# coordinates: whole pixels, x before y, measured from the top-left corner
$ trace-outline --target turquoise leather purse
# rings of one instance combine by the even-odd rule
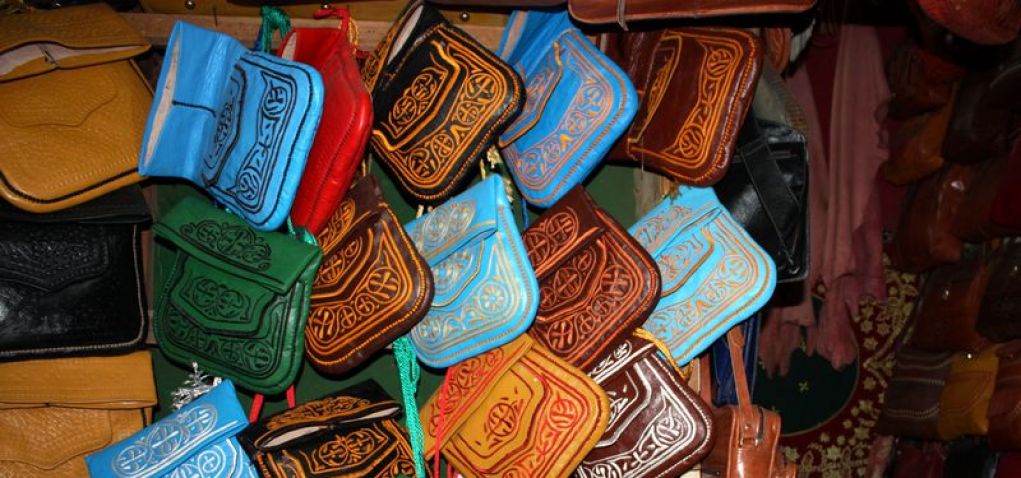
[[[505,193],[503,179],[498,175],[492,175],[430,212],[407,224],[405,228],[432,270],[435,292],[431,308],[420,323],[413,328],[410,335],[420,361],[432,367],[446,367],[506,344],[520,335],[532,324],[539,302],[538,285]]]
[[[171,33],[142,143],[138,172],[143,175],[184,178],[204,189],[217,201],[246,220],[256,229],[265,231],[276,230],[283,224],[290,211],[322,113],[323,85],[319,73],[310,66],[249,50],[228,35],[208,30],[183,22],[177,22]]]
[[[668,197],[630,228],[630,232],[655,260],[661,273],[662,291],[659,303],[643,327],[666,344],[677,364],[684,365],[711,346],[720,336],[764,306],[771,296],[776,284],[776,268],[768,254],[759,247],[721,204],[711,188],[681,186],[676,196]]]
[[[515,68],[525,79],[527,96],[522,112],[500,137],[498,145],[523,196],[528,202],[543,207],[550,206],[587,177],[600,162],[615,142],[628,128],[637,110],[637,95],[630,79],[616,64],[597,49],[571,21],[566,9],[516,11],[512,13],[498,52],[500,56]]]
[[[249,424],[230,380],[224,380],[221,384],[173,413],[129,437],[86,457],[86,463],[92,478],[147,478],[151,477],[190,478],[254,478],[258,476],[250,460],[234,437]]]

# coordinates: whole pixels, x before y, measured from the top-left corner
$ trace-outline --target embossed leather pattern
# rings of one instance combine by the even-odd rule
[[[162,288],[156,300],[154,331],[162,350],[171,359],[183,364],[198,363],[200,368],[212,374],[230,378],[246,389],[267,394],[282,392],[296,377],[304,357],[303,334],[309,312],[310,291],[322,256],[318,248],[281,233],[256,232],[241,219],[193,197],[186,197],[171,210],[153,228],[156,235],[170,242],[176,254],[174,264],[164,275]]]
[[[305,331],[306,353],[313,366],[326,373],[342,374],[357,366],[398,337],[405,334],[422,319],[432,302],[434,293],[433,278],[428,266],[382,196],[376,179],[371,175],[359,180],[316,239],[324,254],[323,262],[312,289],[311,312]]]
[[[312,67],[248,49],[228,35],[208,30],[183,22],[177,22],[171,33],[142,144],[138,168],[142,175],[184,178],[204,189],[220,203],[247,220],[256,229],[265,231],[276,230],[283,224],[291,208],[319,122],[323,106],[323,85],[321,77]]]
[[[446,390],[437,390],[423,408],[421,417],[425,434],[426,455],[430,456],[439,449],[450,464],[466,478],[509,476],[558,478],[567,477],[595,445],[606,429],[610,411],[606,395],[592,379],[555,356],[525,335],[508,344],[454,366],[448,372],[451,376]]]
[[[643,327],[665,343],[678,364],[683,365],[705,350],[726,331],[764,306],[773,293],[776,281],[776,269],[772,260],[733,219],[717,199],[712,189],[681,186],[677,195],[666,198],[628,230],[658,263],[662,282],[662,294],[658,305]]]
[[[357,476],[387,478],[415,475],[411,448],[404,427],[397,423],[401,407],[374,382],[369,380],[344,389],[330,396],[311,401],[254,423],[239,436],[239,440],[249,453],[263,478],[350,477]]]
[[[604,353],[628,337],[649,315],[658,301],[660,292],[659,271],[653,259],[607,212],[598,207],[581,185],[572,189],[525,231],[522,238],[539,282],[540,303],[536,318],[528,333],[537,341],[572,365],[585,370],[596,364]]]
[[[489,177],[432,211],[404,226],[419,252],[424,256],[432,271],[435,289],[432,305],[422,321],[413,328],[410,335],[420,360],[431,367],[447,367],[505,344],[524,333],[532,323],[539,305],[539,294],[537,280],[512,214],[501,176],[492,173]]]
[[[224,380],[220,385],[161,420],[101,451],[89,455],[85,458],[92,478],[145,478],[149,477],[192,478],[254,478],[258,476],[251,462],[242,450],[234,436],[248,425],[231,380]]]
[[[682,183],[702,186],[715,184],[726,172],[734,152],[739,130],[750,107],[763,61],[763,55],[757,38],[744,30],[726,28],[677,28],[642,32],[607,34],[604,51],[628,72],[639,94],[639,109],[629,130],[611,154],[613,158],[629,159],[661,172]]]
[[[654,342],[649,340],[645,331],[638,331],[614,349],[606,354],[589,374],[606,392],[611,402],[610,416],[606,432],[577,469],[576,476],[580,478],[623,477],[635,478],[677,476],[694,466],[709,452],[713,439],[713,427],[710,409],[685,382],[668,358],[669,351],[660,349]]]
[[[321,74],[324,85],[323,113],[290,214],[295,225],[303,226],[314,234],[318,234],[327,223],[347,192],[364,154],[372,124],[372,108],[370,96],[361,79],[359,69],[354,57],[354,47],[348,40],[348,31],[345,27],[340,29],[318,28],[294,28],[285,38],[278,53],[282,58],[310,64]]]
[[[992,344],[977,354],[965,353],[957,353],[952,360],[946,384],[941,394],[938,424],[939,434],[942,440],[948,440],[967,435],[986,435],[989,425],[987,414],[994,388],[998,363],[997,346]]]
[[[82,205],[52,214],[25,213],[0,200],[0,316],[0,360],[47,356],[116,353],[134,349],[144,341],[147,330],[147,316],[143,294],[140,234],[141,223],[148,221],[148,214],[143,197],[137,187],[122,190]]]
[[[681,18],[703,18],[734,15],[768,14],[781,13],[796,13],[808,10],[815,4],[815,0],[722,0],[704,1],[686,0],[682,1],[674,0],[569,0],[571,15],[580,21],[588,23],[616,23],[625,24],[630,21]]]
[[[571,21],[565,9],[516,11],[510,17],[498,54],[524,76],[527,94],[523,111],[500,137],[499,144],[504,159],[525,200],[541,207],[549,207],[589,175],[631,123],[637,109],[637,96],[629,78],[616,64],[599,51]]]
[[[885,393],[881,413],[876,426],[876,432],[883,434],[933,440],[939,439],[938,424],[940,397],[950,370],[952,354],[927,352],[904,345],[897,353],[892,377]]]
[[[467,34],[449,23],[436,9],[427,3],[411,2],[366,63],[362,76],[372,91],[375,121],[370,144],[376,157],[392,172],[397,186],[416,202],[437,203],[455,194],[467,179],[470,171],[503,129],[518,115],[525,97],[522,81],[513,69]]]

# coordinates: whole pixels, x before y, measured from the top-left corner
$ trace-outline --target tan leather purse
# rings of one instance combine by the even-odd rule
[[[999,360],[997,355],[998,345],[991,345],[977,354],[965,353],[955,354],[952,360],[948,377],[940,399],[938,426],[938,432],[941,440],[948,440],[967,435],[985,435],[990,427],[987,415],[994,388]]]

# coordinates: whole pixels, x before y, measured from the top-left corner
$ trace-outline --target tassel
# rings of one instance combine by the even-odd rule
[[[412,450],[417,478],[427,478],[424,461],[424,435],[420,421],[416,399],[417,389],[421,371],[418,365],[412,343],[407,336],[402,336],[393,343],[394,354],[398,369],[401,386],[401,391],[405,412],[408,432]]]
[[[289,16],[282,10],[277,7],[266,5],[260,7],[261,25],[255,47],[259,51],[268,53],[272,53],[272,36],[274,31],[279,31],[281,40],[291,29],[291,24]]]

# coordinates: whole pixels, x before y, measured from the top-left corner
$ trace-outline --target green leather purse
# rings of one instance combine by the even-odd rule
[[[304,344],[303,334],[309,312],[310,291],[322,257],[318,247],[282,233],[255,231],[242,219],[190,196],[177,204],[153,228],[156,235],[169,242],[176,255],[173,265],[163,272],[163,287],[157,298],[154,321],[154,332],[160,346],[168,357],[183,364],[195,362],[206,372],[232,379],[237,385],[258,393],[271,394],[282,392],[295,378],[302,364]],[[305,230],[299,229],[298,237],[312,237]]]

